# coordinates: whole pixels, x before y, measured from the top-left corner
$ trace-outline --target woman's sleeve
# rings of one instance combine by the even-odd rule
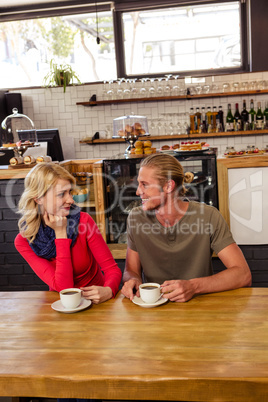
[[[112,255],[97,226],[93,219],[88,215],[87,232],[87,242],[90,249],[95,259],[104,275],[104,286],[109,286],[112,290],[114,298],[118,291],[122,276],[122,272],[116,263]]]
[[[19,234],[15,239],[15,246],[17,250],[27,262],[39,278],[48,285],[50,289],[58,291],[58,292],[63,289],[69,288],[74,286],[73,275],[73,271],[70,248],[71,243],[71,239],[55,239],[56,249],[56,259],[52,261],[37,256],[31,248],[27,240]]]

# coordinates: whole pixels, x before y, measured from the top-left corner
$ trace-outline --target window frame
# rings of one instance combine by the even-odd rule
[[[77,14],[96,11],[96,6],[98,11],[106,11],[112,9],[114,30],[115,55],[117,78],[123,77],[128,78],[134,77],[131,75],[127,75],[126,71],[124,45],[123,30],[123,13],[128,12],[141,10],[158,9],[170,7],[189,5],[195,5],[216,4],[228,2],[233,2],[238,0],[165,0],[121,0],[109,1],[75,0],[70,3],[69,1],[35,4],[9,8],[0,7],[0,22],[5,22],[57,16],[62,16],[70,14]],[[250,71],[250,45],[249,18],[250,12],[248,0],[239,0],[240,4],[240,15],[241,51],[242,63],[241,67],[236,67],[212,70],[176,71],[171,72],[174,74],[178,74],[182,77],[188,76],[195,77],[202,76],[200,77],[241,73]],[[164,72],[156,74],[145,74],[135,75],[135,78],[154,77],[158,77],[163,76]],[[88,83],[94,83],[93,80]]]
[[[236,0],[221,0],[220,2],[215,0],[200,1],[192,0],[193,1],[185,0],[177,1],[169,0],[164,4],[158,0],[154,1],[147,0],[143,2],[138,1],[139,5],[136,3],[134,7],[132,3],[122,3],[116,6],[114,13],[114,24],[115,46],[117,71],[118,77],[133,78],[134,76],[139,79],[147,77],[161,77],[165,72],[159,73],[141,74],[139,75],[135,74],[129,75],[126,71],[124,46],[123,27],[123,16],[124,12],[138,11],[139,10],[159,9],[178,6],[199,4],[200,5],[225,3],[226,2],[235,2]],[[169,74],[178,74],[182,77],[195,77],[202,76],[202,77],[214,75],[235,74],[249,71],[248,35],[248,28],[247,17],[248,13],[246,1],[244,0],[238,0],[240,2],[240,24],[241,46],[241,53],[242,63],[240,67],[233,67],[221,69],[197,70],[179,71],[175,70],[171,72],[167,72]]]

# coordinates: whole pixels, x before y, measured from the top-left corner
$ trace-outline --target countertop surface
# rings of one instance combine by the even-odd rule
[[[94,305],[73,314],[64,314],[52,309],[51,304],[59,300],[58,292],[0,292],[0,348],[1,352],[0,375],[0,396],[14,396],[60,398],[86,398],[120,400],[221,401],[266,401],[268,393],[268,288],[245,288],[237,290],[198,296],[186,303],[166,303],[154,308],[143,308],[118,294],[116,298],[99,305]]]

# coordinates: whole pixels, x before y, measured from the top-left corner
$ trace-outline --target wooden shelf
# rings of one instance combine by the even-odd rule
[[[230,92],[211,93],[203,94],[190,95],[176,96],[152,97],[140,98],[122,99],[102,100],[93,102],[93,101],[82,102],[78,102],[75,104],[85,106],[92,107],[100,105],[119,104],[138,102],[151,102],[175,100],[186,100],[208,98],[230,97],[231,96],[251,95],[268,94],[268,89],[263,90],[244,91]]]
[[[159,141],[175,140],[194,139],[211,138],[215,138],[235,136],[240,136],[259,135],[268,134],[268,129],[265,130],[237,131],[213,133],[191,134],[187,135],[186,134],[182,135],[161,135],[153,136],[139,137],[139,140],[145,140],[147,139]],[[81,145],[82,144],[93,145],[97,144],[120,143],[126,143],[125,139],[121,138],[112,138],[110,139],[83,140],[79,141]]]

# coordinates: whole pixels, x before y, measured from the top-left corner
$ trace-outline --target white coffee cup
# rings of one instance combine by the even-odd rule
[[[69,309],[74,309],[79,306],[80,302],[81,304],[82,290],[78,288],[69,288],[60,291],[60,296],[61,302],[64,308]]]
[[[143,302],[148,303],[154,303],[161,297],[161,293],[160,284],[156,283],[144,283],[139,286],[140,296]]]

